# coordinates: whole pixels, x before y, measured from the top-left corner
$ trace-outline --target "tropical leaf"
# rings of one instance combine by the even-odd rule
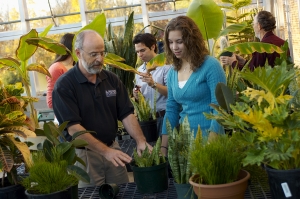
[[[10,152],[7,148],[0,145],[0,161],[2,165],[2,169],[1,167],[0,169],[7,172],[10,172],[13,167],[14,163],[13,158]]]
[[[80,139],[75,139],[71,141],[71,144],[75,147],[83,147],[88,145],[88,142],[84,140]]]
[[[45,37],[48,33],[52,27],[54,25],[52,24],[48,25],[44,30],[44,31],[38,34],[39,37]]]
[[[189,6],[187,12],[187,16],[194,20],[201,32],[204,39],[207,39],[216,38],[219,34],[222,27],[223,21],[223,13],[220,7],[212,0],[193,0]]]
[[[20,126],[10,126],[6,127],[2,127],[4,128],[0,131],[0,134],[5,133],[13,133],[24,138],[31,137],[36,137],[36,134],[32,131],[24,127]]]
[[[84,182],[88,183],[90,182],[90,178],[89,176],[84,170],[77,166],[73,165],[68,165],[67,170],[69,172],[73,175],[78,179],[79,179]]]
[[[30,71],[35,71],[40,73],[46,75],[51,78],[51,75],[48,70],[46,66],[43,62],[39,63],[34,63],[27,66],[27,70]]]
[[[247,23],[243,22],[245,23],[238,24],[234,24],[229,26],[222,30],[216,39],[222,36],[224,36],[231,33],[237,33],[243,30],[247,25]]]
[[[215,95],[219,105],[225,110],[228,112],[230,112],[230,104],[232,104],[234,103],[234,99],[232,90],[223,83],[218,83],[215,90]]]
[[[20,37],[19,43],[18,47],[16,51],[16,57],[20,59],[22,61],[26,61],[34,54],[37,49],[37,46],[31,45],[30,46],[27,42],[26,44],[26,40],[30,38],[34,38],[38,37],[38,34],[36,30],[34,29],[33,28],[30,32]]]
[[[11,134],[6,136],[21,153],[23,158],[25,162],[25,164],[30,164],[30,157],[31,157],[29,148],[28,147],[26,144],[27,143],[21,142],[16,140],[14,135]]]
[[[64,55],[71,51],[68,51],[67,47],[60,43],[56,41],[49,38],[43,37],[39,37],[35,38],[30,38],[26,40],[27,43],[33,45],[40,47],[50,52],[63,55]]]
[[[255,52],[264,53],[271,53],[275,52],[279,53],[283,53],[283,50],[279,47],[275,45],[267,43],[257,42],[248,42],[244,43],[241,43],[233,45],[224,49],[220,54],[221,54],[226,51],[233,52],[238,52],[241,54],[251,54]],[[220,57],[220,55],[217,56]]]
[[[108,53],[105,58],[120,62],[124,62],[125,60],[125,59],[117,55],[112,53]]]
[[[87,30],[90,29],[95,31],[99,33],[102,37],[103,39],[105,34],[106,28],[106,18],[104,14],[105,13],[102,13],[98,15],[93,19],[93,21],[79,30],[76,34],[76,35],[83,31],[83,30]]]
[[[126,64],[110,59],[105,57],[104,60],[104,64],[107,64],[119,69],[120,69],[131,72],[138,74],[140,73],[134,68]]]
[[[160,53],[162,54],[158,54],[148,62],[147,61],[146,69],[147,67],[147,72],[151,73],[149,72],[153,70],[154,70],[158,67],[164,66],[166,61],[165,53]]]
[[[9,57],[5,58],[1,58],[0,60],[0,64],[11,67],[15,69],[17,69],[19,67],[20,63],[19,61],[13,58]]]

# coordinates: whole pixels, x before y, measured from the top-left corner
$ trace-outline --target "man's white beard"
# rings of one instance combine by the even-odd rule
[[[83,66],[89,74],[97,74],[101,72],[102,68],[103,67],[95,68],[93,67],[93,63],[90,67],[84,59],[81,59],[81,62]]]

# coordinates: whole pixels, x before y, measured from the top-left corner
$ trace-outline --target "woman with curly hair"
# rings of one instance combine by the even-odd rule
[[[164,118],[162,138],[162,153],[167,154],[167,136],[166,121],[169,120],[172,128],[177,127],[183,120],[185,116],[188,116],[188,120],[192,131],[194,131],[194,135],[196,136],[198,125],[200,125],[203,136],[207,135],[208,131],[212,131],[218,133],[223,133],[224,131],[221,125],[220,125],[214,120],[210,120],[206,119],[203,113],[210,113],[215,111],[210,105],[211,103],[216,104],[215,90],[217,83],[221,82],[226,83],[226,79],[225,74],[218,60],[211,56],[209,56],[209,53],[201,33],[199,29],[193,20],[186,16],[178,16],[170,21],[165,28],[164,44],[167,63],[170,63],[174,66],[169,71],[167,80],[168,96],[166,108],[166,113]]]

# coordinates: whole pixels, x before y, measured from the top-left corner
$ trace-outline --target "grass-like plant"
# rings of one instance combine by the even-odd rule
[[[168,159],[172,170],[172,174],[176,183],[181,184],[187,184],[192,174],[190,166],[190,161],[189,161],[191,150],[191,148],[194,142],[194,133],[190,130],[190,126],[188,121],[188,117],[186,116],[183,121],[178,130],[175,127],[172,131],[172,127],[167,119],[168,142]]]
[[[36,152],[32,154],[33,160],[34,165],[30,169],[30,175],[22,180],[22,185],[26,188],[29,193],[34,194],[46,194],[53,193],[58,191],[65,190],[70,187],[74,185],[78,184],[78,179],[74,175],[70,175],[67,171],[68,164],[66,160],[63,160],[61,156],[60,157],[61,152],[53,147],[52,152],[57,159],[55,162],[50,162],[46,159],[45,154],[41,151]]]
[[[194,179],[196,183],[207,184],[209,185],[224,184],[236,181],[240,170],[242,166],[242,162],[243,154],[238,150],[237,143],[235,142],[226,134],[222,135],[208,136],[212,139],[206,139],[202,137],[201,133],[198,133],[195,140],[191,153],[191,157],[190,161],[191,163],[191,167],[194,173],[199,174],[199,179]]]
[[[158,92],[155,92],[154,101],[154,107],[152,110],[150,104],[149,105],[149,100],[146,100],[142,94],[140,93],[142,92],[138,92],[138,101],[137,103],[134,99],[130,99],[133,105],[137,115],[140,122],[154,120],[156,119],[156,93]]]
[[[134,162],[136,166],[141,167],[149,167],[161,164],[166,162],[166,160],[164,156],[162,155],[160,150],[161,144],[161,140],[159,137],[153,149],[151,153],[146,145],[146,149],[142,152],[141,156],[138,155],[136,149],[135,149],[133,154],[134,156]]]

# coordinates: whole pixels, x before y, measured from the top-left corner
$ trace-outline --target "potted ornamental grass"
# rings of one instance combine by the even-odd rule
[[[192,170],[194,174],[189,181],[198,197],[202,199],[214,198],[223,199],[243,199],[248,185],[248,179],[250,178],[250,174],[246,171],[242,169],[242,160],[244,156],[242,151],[238,147],[236,142],[232,138],[226,134],[218,135],[210,131],[209,138],[203,137],[199,126],[196,138],[191,150],[191,155],[190,162]]]
[[[134,155],[134,159],[130,164],[133,171],[134,181],[137,185],[137,189],[142,193],[151,193],[162,192],[168,188],[168,163],[165,157],[161,154],[160,150],[161,144],[161,140],[159,137],[152,151],[150,151],[147,145],[146,148],[142,153],[140,157],[135,148],[133,155]]]
[[[246,156],[243,160],[243,165],[265,165],[269,178],[269,182],[271,193],[273,198],[284,198],[290,195],[296,198],[300,198],[300,182],[298,177],[300,174],[300,120],[299,76],[300,72],[298,68],[291,67],[284,61],[280,64],[272,68],[266,64],[264,67],[259,67],[252,71],[247,70],[240,72],[240,76],[253,84],[255,87],[248,87],[243,91],[239,93],[239,102],[230,104],[230,110],[228,111],[221,107],[214,105],[212,106],[218,111],[218,115],[207,115],[210,119],[215,119],[224,125],[226,129],[231,129],[236,140],[246,148],[245,152]],[[223,100],[225,98],[228,93],[224,92]]]
[[[86,141],[76,138],[79,136],[89,131],[76,132],[72,137],[70,142],[65,141],[61,142],[59,139],[60,136],[63,137],[62,133],[68,122],[63,122],[58,128],[52,121],[44,124],[43,130],[41,129],[36,129],[37,134],[46,136],[47,138],[42,145],[38,145],[38,151],[31,155],[32,163],[29,167],[29,176],[23,179],[21,183],[26,189],[27,198],[35,199],[46,198],[50,199],[65,198],[71,198],[73,199],[78,198],[78,184],[79,180],[89,183],[90,179],[88,174],[81,168],[75,165],[75,162],[78,161],[85,166],[84,162],[76,155],[75,151],[76,147],[82,147],[87,145]]]

